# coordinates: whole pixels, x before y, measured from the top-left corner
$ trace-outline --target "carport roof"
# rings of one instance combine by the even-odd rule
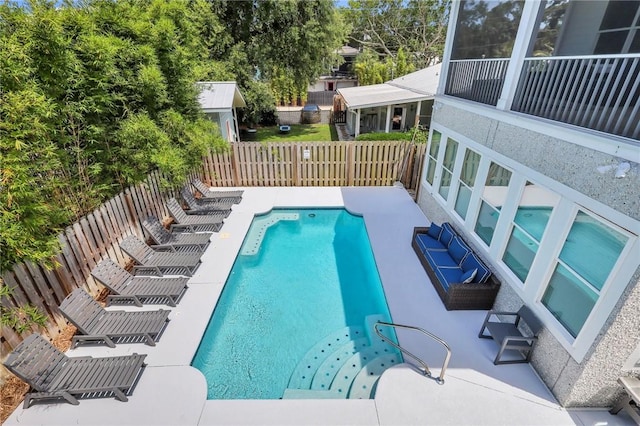
[[[338,93],[342,96],[348,108],[353,109],[405,103],[433,99],[436,93],[438,85],[440,73],[440,64],[414,72],[382,84],[337,89]]]

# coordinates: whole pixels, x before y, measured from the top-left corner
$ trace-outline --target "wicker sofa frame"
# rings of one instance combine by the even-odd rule
[[[420,250],[416,241],[417,234],[425,234],[429,228],[427,227],[415,227],[411,244],[416,254],[432,283],[447,310],[491,310],[501,284],[496,278],[494,274],[490,276],[486,283],[450,283],[447,289],[443,286],[438,277],[425,257]]]

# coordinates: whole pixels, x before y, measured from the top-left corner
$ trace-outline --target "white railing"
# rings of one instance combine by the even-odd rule
[[[511,109],[515,111],[621,136],[634,139],[640,139],[640,55],[626,55],[526,58]]]
[[[509,60],[508,58],[495,59],[459,60],[450,61],[445,90],[445,94],[478,102],[490,105],[496,105],[502,91],[503,86]]]

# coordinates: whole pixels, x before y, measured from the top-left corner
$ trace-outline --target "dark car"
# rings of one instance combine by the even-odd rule
[[[319,106],[315,104],[307,104],[302,108],[301,115],[301,123],[306,124],[319,123],[321,120],[321,111]]]

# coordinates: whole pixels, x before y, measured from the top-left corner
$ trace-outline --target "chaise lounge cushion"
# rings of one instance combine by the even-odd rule
[[[464,272],[467,272],[474,269],[477,269],[476,275],[472,282],[479,283],[486,283],[492,272],[478,259],[474,253],[469,253],[466,258],[462,262],[460,266]]]

